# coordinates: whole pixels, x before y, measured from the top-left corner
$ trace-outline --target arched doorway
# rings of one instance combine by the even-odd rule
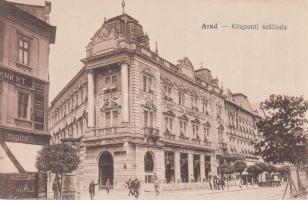
[[[104,187],[106,185],[106,181],[109,179],[112,186],[113,184],[113,172],[114,174],[113,165],[113,159],[112,155],[108,152],[103,152],[100,157],[99,160],[98,166],[99,168],[99,185],[100,187]]]
[[[151,152],[147,151],[144,157],[144,161],[145,175],[145,183],[153,183],[154,173],[154,160]]]

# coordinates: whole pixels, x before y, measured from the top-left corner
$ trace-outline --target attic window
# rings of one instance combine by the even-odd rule
[[[178,71],[178,67],[174,66],[171,66],[171,69],[172,71],[177,73]]]

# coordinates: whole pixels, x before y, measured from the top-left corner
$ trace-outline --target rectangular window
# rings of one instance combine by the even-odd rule
[[[143,77],[143,91],[150,93],[153,93],[153,82],[152,78],[145,75]]]
[[[113,75],[112,78],[112,83],[116,83],[118,80],[118,76],[117,75]]]
[[[106,76],[108,77],[105,77],[105,84],[109,84],[111,80],[109,79],[111,79],[110,76]]]
[[[113,111],[113,117],[114,121],[118,120],[118,111]]]
[[[30,44],[28,39],[27,39],[23,37],[19,37],[18,40],[18,63],[24,64],[25,65],[29,65]]]
[[[192,109],[197,111],[198,110],[197,105],[197,98],[196,97],[192,97],[191,99],[192,103]]]
[[[186,136],[186,132],[187,122],[185,121],[180,121],[180,135],[182,136]]]
[[[18,94],[18,117],[21,118],[27,119],[28,118],[28,114],[29,98],[29,94],[24,93],[20,92]]]
[[[172,118],[168,117],[165,117],[165,130],[169,132],[170,134],[172,131]]]
[[[106,124],[106,127],[110,127],[111,124],[109,123],[111,123],[110,118],[111,118],[110,113],[111,112],[106,112],[105,114],[105,118],[106,122],[105,120]]]
[[[144,111],[144,126],[147,127],[153,127],[154,125],[154,113],[150,111]]]
[[[203,101],[202,104],[202,112],[204,113],[208,112],[208,102],[207,101]]]
[[[193,138],[199,139],[198,131],[199,127],[197,124],[192,124],[193,130]]]
[[[170,86],[166,86],[165,84],[164,89],[165,98],[166,97],[171,97],[171,87]]]
[[[179,105],[180,105],[184,106],[185,104],[185,94],[184,93],[179,91],[178,94],[178,98],[179,102],[178,100]]]

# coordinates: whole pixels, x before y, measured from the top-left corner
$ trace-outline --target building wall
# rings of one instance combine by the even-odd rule
[[[1,2],[0,27],[1,25],[0,38],[0,80],[2,80],[1,88],[2,92],[0,98],[0,108],[1,112],[0,119],[0,126],[14,127],[27,130],[34,130],[34,133],[40,133],[47,134],[47,117],[49,80],[48,79],[49,46],[52,42],[50,39],[54,33],[49,32],[48,28],[53,28],[48,24],[37,20],[34,16],[29,16],[32,14],[29,10],[29,15],[20,10],[11,3]],[[27,113],[25,118],[18,117],[18,97],[19,93],[24,93],[29,95],[28,100]],[[29,61],[22,63],[19,58],[20,52],[19,44],[23,39],[28,44],[27,51],[29,56],[27,57]],[[42,23],[42,26],[36,26],[34,22]],[[39,126],[35,121],[41,121]],[[44,10],[44,6],[40,7]],[[25,9],[28,6],[24,5]],[[48,16],[49,12],[45,14]],[[40,120],[36,119],[41,118]]]

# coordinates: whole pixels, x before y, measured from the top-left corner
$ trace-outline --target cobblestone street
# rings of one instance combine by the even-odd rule
[[[147,192],[145,193],[141,193],[139,199],[141,200],[145,199],[146,200],[161,200],[203,200],[207,199],[216,200],[222,200],[226,199],[231,200],[237,200],[241,199],[246,200],[281,200],[283,196],[284,188],[285,190],[285,185],[277,188],[276,187],[256,188],[244,189],[240,190],[224,191],[217,192],[203,191],[184,191],[178,192],[163,192],[157,197],[152,193]],[[117,199],[115,200],[126,199],[135,199],[135,198],[127,196],[127,193],[115,191],[111,191],[108,196],[105,191],[98,191],[94,199],[95,200],[99,200],[103,199],[110,200]],[[301,198],[296,198],[299,199],[304,200],[308,199],[306,196]],[[91,199],[85,196],[81,199],[86,200]],[[287,200],[288,194],[288,192],[285,198]]]

